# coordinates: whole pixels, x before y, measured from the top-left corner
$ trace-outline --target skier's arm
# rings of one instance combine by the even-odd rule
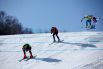
[[[82,18],[81,21],[82,22],[84,18]]]
[[[96,17],[96,20],[100,20],[99,16],[97,19]]]
[[[81,22],[85,19],[88,17],[85,17],[81,19]]]
[[[83,20],[84,19],[81,19],[81,23]]]
[[[51,35],[53,33],[51,28]]]

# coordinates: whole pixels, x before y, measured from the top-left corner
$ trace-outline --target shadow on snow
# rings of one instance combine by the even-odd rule
[[[61,62],[63,60],[51,58],[33,58],[31,59],[39,60],[47,62]]]
[[[83,48],[90,47],[96,48],[96,45],[85,43],[74,43],[64,42],[60,42],[66,44],[70,44],[80,46]]]

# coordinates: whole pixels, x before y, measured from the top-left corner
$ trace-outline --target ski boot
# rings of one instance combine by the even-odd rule
[[[23,59],[26,59],[27,57],[25,54]]]

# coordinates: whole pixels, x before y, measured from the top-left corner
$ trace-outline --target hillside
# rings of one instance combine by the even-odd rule
[[[52,37],[50,33],[44,34],[46,33],[40,34],[30,34],[16,35],[12,35],[0,36],[0,69],[103,69],[103,32],[70,32],[66,33],[59,33],[60,39],[65,41],[59,43],[55,43],[51,44],[52,42]],[[37,55],[38,56],[34,59],[31,59],[27,61],[23,61],[19,62],[19,60],[23,58],[22,46],[26,43],[29,43],[32,47],[32,49],[33,55]],[[26,54],[29,56],[29,53]]]

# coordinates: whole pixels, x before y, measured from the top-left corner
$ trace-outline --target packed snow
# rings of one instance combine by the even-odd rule
[[[57,43],[53,43],[52,45],[53,40],[52,35],[50,33],[36,34],[28,34],[16,35],[12,35],[0,36],[0,69],[103,69],[103,32],[70,32],[66,33],[59,33],[59,36],[62,41],[63,39],[63,42]],[[22,60],[20,63],[19,60],[23,58],[22,46],[26,43],[29,43],[32,47],[32,51],[34,56],[37,55],[37,57],[32,59],[27,60],[29,61]],[[27,51],[27,55],[29,56],[29,54]]]

